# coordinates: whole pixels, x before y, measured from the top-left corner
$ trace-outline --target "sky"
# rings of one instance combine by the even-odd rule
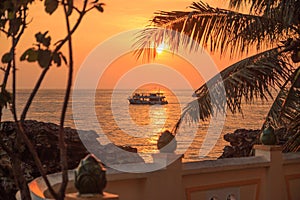
[[[144,63],[135,59],[129,49],[126,54],[121,53],[105,63],[104,61],[110,56],[103,56],[114,54],[121,48],[117,42],[103,50],[99,50],[103,44],[112,41],[129,31],[134,31],[143,28],[149,24],[149,20],[154,16],[154,12],[161,10],[167,11],[178,10],[186,11],[192,2],[187,0],[153,0],[149,1],[135,0],[128,1],[120,0],[102,0],[105,4],[103,13],[92,11],[86,15],[73,37],[74,57],[74,85],[76,82],[77,76],[89,62],[93,62],[95,72],[103,70],[103,73],[98,74],[97,85],[98,88],[135,88],[139,87],[138,82],[144,84],[142,80],[146,80],[151,83],[151,77],[156,77],[161,76],[160,80],[153,80],[152,82],[162,81],[164,85],[173,89],[190,87],[195,88],[199,87],[208,76],[204,75],[190,63],[185,56],[173,55],[167,52],[163,51],[153,63]],[[16,51],[17,57],[20,57],[22,53],[33,45],[35,41],[34,37],[35,33],[49,31],[53,43],[63,38],[66,33],[65,22],[63,16],[62,7],[51,16],[44,11],[43,2],[37,1],[30,6],[28,18],[30,22],[24,34]],[[41,68],[36,64],[21,62],[17,62],[17,88],[28,89],[33,87],[41,72]],[[63,65],[59,67],[52,66],[47,75],[41,87],[48,89],[61,89],[66,87],[67,67]],[[232,62],[227,59],[220,59],[220,55],[208,54],[212,61],[207,61],[214,64],[220,69],[222,69]],[[9,51],[10,42],[2,33],[0,36],[0,55]],[[212,6],[223,7],[219,1],[208,0],[207,2]],[[134,38],[128,38],[126,46],[134,42]],[[205,62],[200,63],[205,70],[210,70]],[[88,81],[93,76],[94,72],[85,76]],[[96,59],[90,57],[97,52]],[[66,54],[67,50],[65,46],[62,51]],[[72,22],[75,23],[75,17]]]

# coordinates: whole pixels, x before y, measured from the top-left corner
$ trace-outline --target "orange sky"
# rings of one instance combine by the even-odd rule
[[[149,1],[137,0],[126,1],[122,0],[108,0],[102,2],[106,3],[104,13],[93,11],[86,16],[73,38],[74,46],[75,75],[83,62],[92,50],[104,41],[117,34],[130,30],[145,27],[155,11],[162,10],[168,11],[175,10],[186,10],[192,1],[182,0],[153,0]],[[30,13],[28,18],[32,20],[27,29],[18,47],[17,52],[18,57],[28,48],[34,43],[34,34],[40,31],[44,32],[48,30],[52,38],[53,43],[62,38],[65,34],[65,23],[62,17],[62,12],[60,9],[51,16],[44,12],[43,2],[37,1],[30,7]],[[140,65],[138,61],[133,60],[132,56],[120,56],[120,58],[112,62],[112,66],[108,66],[109,69],[106,74],[105,78],[101,79],[100,88],[109,88],[113,87],[119,77],[120,77],[129,70]],[[190,83],[194,88],[199,87],[202,80],[201,76],[193,71],[192,67],[187,67],[188,63],[179,57],[167,57],[164,55],[164,59],[157,59],[156,63],[165,65],[178,71],[185,78],[189,79]],[[41,70],[37,64],[29,64],[25,62],[17,62],[18,74],[17,84],[18,88],[32,88]],[[52,67],[43,83],[42,88],[64,88],[66,83],[66,73],[67,75],[66,65],[59,68]],[[2,33],[0,36],[0,55],[8,51],[10,43]],[[218,55],[212,55],[212,58],[219,68],[224,68],[229,63],[228,59],[220,60]],[[220,6],[218,1],[211,0],[206,2],[213,6]],[[179,83],[174,80],[174,87],[180,87]],[[154,70],[143,76],[147,76],[151,73],[161,73]],[[125,88],[132,85],[124,85]]]
[[[105,88],[108,86],[116,86],[120,80],[123,83],[117,88],[123,89],[127,87],[131,88],[135,88],[142,84],[136,83],[139,81],[147,81],[159,84],[158,80],[162,80],[165,82],[165,86],[174,89],[183,89],[187,88],[189,83],[192,88],[196,88],[200,86],[198,82],[203,82],[203,79],[200,73],[187,61],[179,56],[164,52],[157,57],[152,63],[144,63],[140,61],[137,61],[132,53],[126,54],[117,59],[110,65],[106,69],[99,81],[98,88]],[[125,76],[128,76],[127,80],[123,80]],[[186,80],[186,84],[184,80],[179,79],[181,78]]]

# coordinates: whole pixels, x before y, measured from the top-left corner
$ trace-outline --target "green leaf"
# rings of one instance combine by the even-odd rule
[[[12,57],[10,53],[5,53],[2,57],[1,61],[3,62],[1,63],[9,63],[12,59]]]
[[[104,12],[104,10],[102,6],[106,4],[103,3],[99,3],[99,4],[93,6],[100,12]]]
[[[15,15],[14,16],[14,12],[10,11],[9,13],[8,11],[8,19],[10,20],[14,19]]]
[[[51,64],[51,51],[49,50],[38,50],[38,62],[40,66],[40,67],[45,68],[49,67]]]
[[[30,62],[34,62],[38,60],[38,51],[37,51],[32,48],[31,48],[29,49],[28,49],[24,52],[20,58],[20,61],[28,60],[26,61]]]
[[[57,63],[57,67],[60,67],[61,65],[61,61],[60,54],[58,53],[54,53],[53,56],[53,60],[56,65]]]
[[[58,0],[45,0],[45,4],[44,2],[45,7],[45,11],[49,14],[51,15],[58,7]]]

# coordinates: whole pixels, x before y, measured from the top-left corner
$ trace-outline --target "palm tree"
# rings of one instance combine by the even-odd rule
[[[279,88],[279,92],[268,114],[266,112],[266,120],[262,126],[262,130],[268,125],[278,128],[284,127],[293,132],[293,136],[284,146],[284,151],[295,151],[300,150],[300,68],[296,69],[300,59],[300,0],[229,0],[229,9],[214,8],[203,2],[195,2],[189,7],[190,11],[173,11],[169,12],[163,11],[157,12],[152,20],[151,25],[139,33],[135,44],[137,57],[142,56],[147,59],[153,59],[156,55],[155,48],[163,42],[167,44],[172,52],[176,51],[180,45],[190,51],[195,51],[202,47],[213,52],[219,51],[221,55],[229,53],[230,57],[235,57],[248,55],[250,51],[256,50],[257,54],[248,57],[226,68],[194,92],[197,99],[187,105],[174,129],[175,133],[183,120],[187,116],[194,120],[206,120],[217,111],[222,112],[226,104],[232,113],[242,112],[242,102],[250,103],[259,98],[268,100],[273,99],[272,94],[273,88]],[[220,83],[224,85],[226,96],[225,101],[216,101],[211,99],[210,93],[218,94]],[[238,12],[242,7],[249,8],[249,12]]]

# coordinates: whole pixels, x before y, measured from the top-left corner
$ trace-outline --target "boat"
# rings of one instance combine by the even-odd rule
[[[129,97],[128,98],[130,104],[135,104],[140,105],[138,104],[145,105],[153,105],[157,104],[161,105],[168,104],[168,100],[167,102],[166,98],[163,93],[159,92],[155,92],[157,93],[136,93]]]

